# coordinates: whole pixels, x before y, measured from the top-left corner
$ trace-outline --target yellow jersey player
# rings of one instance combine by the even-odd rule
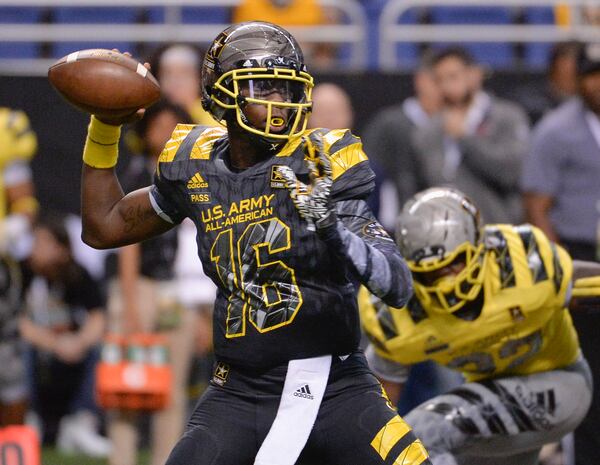
[[[31,172],[29,162],[35,153],[37,146],[37,139],[30,126],[28,118],[24,112],[0,106],[0,253],[10,252],[22,258],[26,252],[22,250],[24,246],[19,242],[28,230],[31,220],[35,217],[38,207],[34,194]]]
[[[27,406],[27,389],[23,361],[22,346],[18,332],[18,313],[21,309],[21,276],[16,261],[25,258],[30,249],[29,231],[31,220],[36,216],[38,204],[33,194],[33,185],[29,162],[37,149],[37,139],[24,112],[0,106],[0,364],[3,368],[0,377],[0,426],[23,423]]]
[[[588,366],[580,351],[577,337],[567,306],[572,294],[574,277],[590,274],[600,275],[598,265],[574,262],[561,247],[549,241],[539,229],[529,225],[488,225],[482,228],[477,207],[462,193],[448,188],[432,188],[417,194],[404,205],[398,224],[398,242],[413,274],[415,294],[404,308],[391,308],[363,288],[359,300],[362,322],[371,342],[366,352],[371,368],[383,381],[391,397],[396,399],[410,364],[430,360],[459,371],[466,377],[466,384],[428,401],[411,411],[405,418],[428,449],[433,465],[495,464],[534,465],[542,445],[557,440],[574,429],[585,416],[591,402],[592,380]],[[576,289],[582,296],[598,289]],[[584,286],[590,282],[588,278],[575,282]]]
[[[160,157],[153,185],[124,196],[114,172],[121,120],[92,120],[84,153],[82,188],[83,238],[94,247],[112,247],[140,241],[170,229],[187,217],[195,223],[199,255],[205,271],[218,287],[214,313],[215,369],[211,384],[193,412],[187,431],[169,457],[167,465],[286,465],[314,463],[334,465],[420,465],[429,463],[424,447],[389,405],[358,347],[360,331],[356,292],[360,282],[390,305],[404,305],[411,293],[411,275],[394,242],[382,230],[364,200],[373,187],[374,178],[359,140],[347,130],[305,130],[311,103],[312,80],[296,40],[285,30],[271,23],[251,22],[230,26],[217,37],[206,54],[202,78],[203,104],[217,121],[226,121],[226,128],[178,125]]]

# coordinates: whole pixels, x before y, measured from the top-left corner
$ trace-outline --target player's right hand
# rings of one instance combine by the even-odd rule
[[[110,118],[105,116],[101,117],[96,116],[96,118],[105,123],[110,125],[119,126],[126,124],[134,123],[142,119],[145,113],[145,109],[141,108],[131,114],[116,118]],[[151,66],[148,62],[144,62],[144,67],[150,71]],[[130,52],[124,52],[124,55],[131,57],[132,56]],[[119,49],[111,49],[114,51],[120,53]]]

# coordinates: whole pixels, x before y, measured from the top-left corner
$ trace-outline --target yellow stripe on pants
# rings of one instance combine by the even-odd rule
[[[386,459],[390,451],[396,444],[399,441],[411,430],[408,424],[398,416],[395,416],[385,425],[379,431],[371,443],[371,445],[384,460]]]
[[[409,445],[402,451],[398,457],[393,463],[393,465],[419,465],[425,461],[429,457],[425,449],[420,440],[416,440]]]

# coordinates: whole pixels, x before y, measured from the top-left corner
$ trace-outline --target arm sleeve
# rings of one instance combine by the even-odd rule
[[[365,286],[375,295],[392,307],[401,307],[405,305],[412,294],[412,278],[407,265],[392,239],[378,222],[364,200],[348,200],[336,202],[336,210],[338,218],[334,224],[320,231],[321,239],[327,243],[331,251],[339,256],[341,260],[347,264],[354,273],[358,281]]]
[[[491,130],[489,135],[473,135],[462,138],[459,142],[460,150],[463,155],[464,162],[475,172],[484,178],[505,190],[515,189],[518,185],[522,162],[527,152],[529,141],[529,124],[526,116],[522,111],[506,107],[501,120],[497,121],[496,129]]]
[[[161,174],[160,169],[157,170],[154,177],[154,183],[149,190],[150,201],[157,214],[164,220],[175,225],[181,223],[186,216],[175,200],[177,195],[177,190],[175,185]]]
[[[530,151],[524,162],[523,168],[520,181],[520,187],[523,192],[532,192],[553,195],[560,189],[560,182],[562,167],[562,162],[561,157],[564,151],[560,144],[553,135],[553,128],[542,121],[541,125],[535,130]]]
[[[408,378],[410,367],[381,357],[377,353],[373,345],[371,343],[365,351],[365,355],[370,368],[377,377],[386,381],[398,383],[404,383]]]

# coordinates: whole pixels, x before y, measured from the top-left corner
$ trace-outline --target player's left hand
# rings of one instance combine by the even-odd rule
[[[330,197],[333,182],[330,156],[325,152],[323,141],[320,135],[314,133],[303,139],[306,149],[306,158],[309,168],[310,184],[307,185],[298,180],[292,169],[287,166],[279,166],[279,172],[286,182],[286,186],[290,193],[290,197],[299,213],[309,224],[309,229],[322,229],[335,223],[336,217]]]

